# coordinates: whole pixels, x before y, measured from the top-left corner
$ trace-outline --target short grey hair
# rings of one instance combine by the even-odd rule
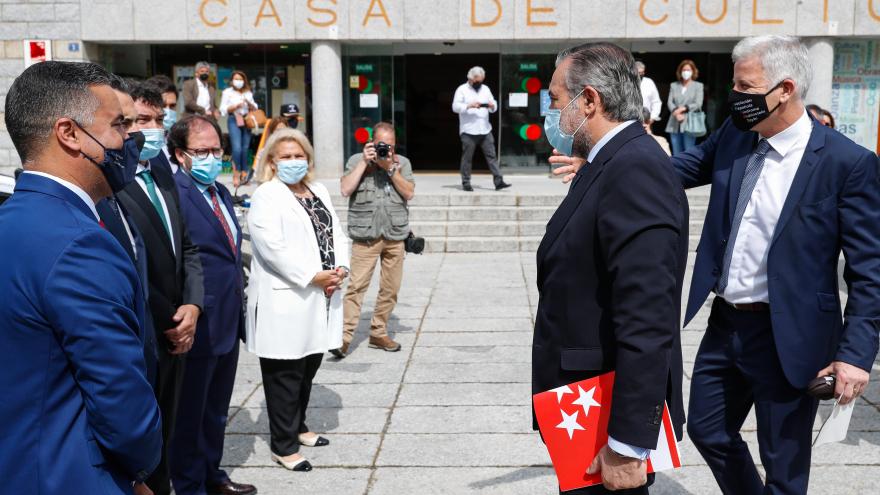
[[[636,62],[635,60],[635,67],[637,71],[642,70],[646,70],[646,68],[645,64],[641,61],[637,60]]]
[[[638,74],[635,68],[635,62],[630,52],[612,43],[599,42],[579,45],[560,52],[556,60],[557,66],[567,59],[571,59],[571,65],[566,76],[566,85],[569,95],[573,98],[587,86],[593,87],[600,95],[605,116],[614,122],[623,122],[631,120],[641,120],[643,104]]]
[[[202,68],[206,68],[210,70],[210,64],[204,61],[200,61],[195,64],[195,71],[197,71],[201,69]]]
[[[786,79],[792,79],[795,84],[797,94],[803,99],[807,95],[813,75],[808,49],[797,37],[776,35],[763,35],[743,39],[734,47],[732,58],[734,63],[753,57],[758,57],[770,86],[774,86]]]
[[[467,76],[468,80],[472,80],[477,77],[485,77],[485,70],[479,66],[475,66],[468,70]]]
[[[11,139],[23,164],[36,158],[46,145],[57,121],[61,118],[69,118],[84,126],[91,125],[100,103],[90,88],[103,85],[110,86],[117,83],[118,79],[101,66],[93,63],[48,61],[30,66],[17,77],[10,88],[5,101],[5,123]]]

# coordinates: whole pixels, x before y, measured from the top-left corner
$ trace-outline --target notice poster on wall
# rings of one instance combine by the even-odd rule
[[[359,103],[360,108],[379,108],[379,103],[378,94],[360,94],[360,99]]]
[[[520,108],[528,106],[528,93],[509,93],[509,97],[508,108]]]
[[[880,132],[880,41],[858,41],[835,42],[835,53],[831,111],[836,120],[837,130],[859,144],[878,153],[878,132]]]

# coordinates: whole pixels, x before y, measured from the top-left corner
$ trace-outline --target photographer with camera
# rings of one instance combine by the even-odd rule
[[[387,334],[387,321],[396,303],[402,279],[406,242],[410,234],[407,202],[414,196],[415,183],[410,162],[407,158],[395,152],[396,136],[392,123],[382,122],[373,127],[373,140],[365,144],[363,153],[354,154],[348,161],[341,182],[341,195],[349,198],[348,233],[352,243],[350,282],[344,299],[343,346],[331,353],[341,359],[347,354],[360,318],[362,304],[376,266],[377,260],[381,260],[380,288],[371,323],[369,347],[390,352],[399,351],[401,347]]]

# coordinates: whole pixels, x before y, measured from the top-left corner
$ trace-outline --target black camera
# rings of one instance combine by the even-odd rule
[[[376,153],[379,158],[383,159],[387,159],[391,152],[391,145],[383,142],[378,142],[375,146]]]
[[[411,253],[416,254],[420,254],[424,251],[425,245],[425,239],[420,237],[416,237],[413,232],[410,232],[408,237],[404,240],[405,246],[405,251]]]

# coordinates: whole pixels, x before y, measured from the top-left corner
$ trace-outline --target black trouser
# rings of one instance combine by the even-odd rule
[[[596,485],[589,487],[559,493],[562,495],[632,495],[649,495],[649,487],[654,483],[655,475],[652,473],[647,475],[647,482],[644,486],[632,489],[613,491],[609,490],[602,485]]]
[[[171,355],[161,340],[158,346],[158,362],[155,392],[161,415],[163,432],[163,443],[162,454],[160,462],[146,483],[155,495],[169,495],[171,490],[168,455],[176,421],[178,405],[184,376],[185,364],[185,355]]]
[[[462,143],[462,152],[460,168],[461,177],[463,185],[469,185],[471,181],[472,160],[475,150],[479,146],[483,153],[494,179],[494,184],[497,186],[503,182],[503,178],[500,171],[496,154],[494,138],[491,132],[484,135],[461,134],[460,136]]]
[[[300,445],[298,435],[310,431],[305,423],[306,413],[312,387],[312,381],[320,366],[323,358],[323,352],[293,360],[282,360],[259,358],[270,426],[271,439],[270,443],[271,451],[278,456],[285,457],[298,452]]]

